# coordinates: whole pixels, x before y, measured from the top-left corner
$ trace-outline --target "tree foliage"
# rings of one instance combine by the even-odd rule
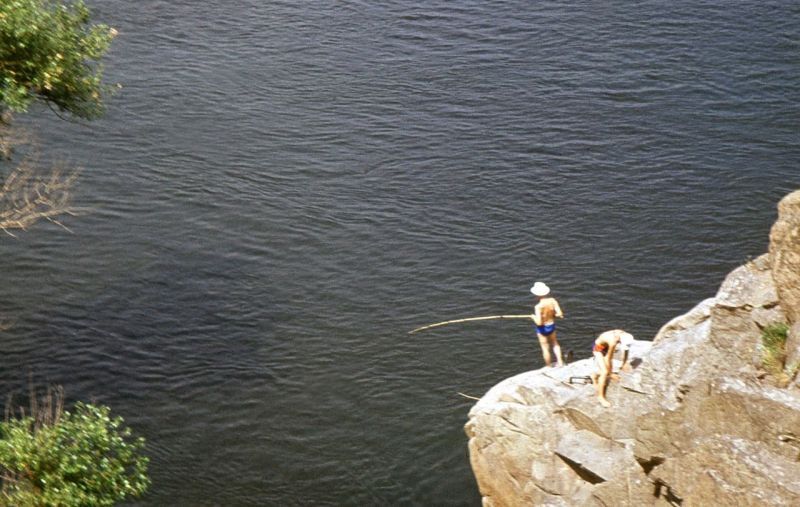
[[[90,24],[90,11],[81,0],[70,5],[51,0],[1,0],[0,5],[0,108],[18,112],[26,111],[34,100],[40,99],[78,117],[88,119],[98,117],[103,111],[103,97],[112,90],[102,83],[102,66],[99,62],[107,50],[116,32],[104,24]]]
[[[150,484],[146,474],[148,459],[141,455],[143,439],[133,437],[129,428],[123,427],[121,417],[111,418],[109,408],[79,402],[72,412],[62,412],[60,406],[44,419],[34,413],[0,422],[0,469],[3,481],[0,497],[2,504],[22,507],[57,506],[69,507],[90,506],[110,506],[124,499],[142,495]],[[49,406],[46,413],[52,412]]]
[[[29,142],[28,136],[10,128],[11,112],[25,112],[34,101],[39,100],[81,118],[91,119],[103,114],[104,98],[112,89],[103,84],[101,59],[105,54],[116,32],[104,25],[90,23],[90,12],[82,0],[69,4],[67,0],[0,0],[0,162],[9,158],[14,147]],[[24,229],[41,220],[47,220],[63,226],[58,217],[65,214],[74,214],[75,209],[70,205],[71,189],[78,173],[55,166],[49,171],[40,169],[30,156],[9,172],[0,188],[0,230],[12,235],[11,229]]]

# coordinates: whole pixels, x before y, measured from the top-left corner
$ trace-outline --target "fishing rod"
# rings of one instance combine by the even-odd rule
[[[417,332],[433,328],[450,324],[473,321],[508,319],[527,319],[532,320],[532,314],[525,314],[523,315],[499,315],[475,317],[451,320],[431,324],[420,327],[408,332],[408,334],[413,334]]]

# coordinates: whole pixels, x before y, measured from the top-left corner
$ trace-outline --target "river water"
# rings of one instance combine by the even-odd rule
[[[0,335],[0,387],[4,393],[23,386],[30,371],[40,383],[62,383],[69,397],[107,404],[147,441],[153,487],[139,505],[480,505],[480,496],[469,468],[464,424],[472,402],[457,393],[479,396],[502,379],[543,365],[530,325],[522,320],[462,324],[409,336],[411,328],[443,319],[531,311],[530,287],[536,279],[548,282],[568,315],[559,328],[562,345],[582,359],[597,332],[619,326],[649,340],[663,323],[714,293],[727,271],[766,250],[778,199],[800,185],[800,13],[797,2],[562,2],[401,0],[318,2],[93,0],[95,18],[120,30],[106,63],[107,79],[123,84],[104,118],[91,124],[63,122],[44,108],[17,120],[40,136],[42,157],[84,167],[74,201],[89,211],[65,220],[72,233],[46,223],[1,243],[5,268],[0,293],[3,317],[15,325]]]

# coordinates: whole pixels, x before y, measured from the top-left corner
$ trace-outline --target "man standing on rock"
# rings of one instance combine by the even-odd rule
[[[592,381],[595,385],[598,399],[601,404],[605,407],[610,407],[611,405],[606,398],[606,392],[609,379],[614,376],[612,368],[613,362],[613,356],[618,344],[623,352],[623,356],[621,370],[626,369],[630,346],[635,339],[632,335],[620,329],[615,329],[601,333],[595,341],[593,349],[593,355],[598,368],[598,372],[591,375]]]
[[[550,292],[549,286],[541,282],[536,282],[531,289],[531,293],[540,298],[534,309],[534,313],[532,317],[536,326],[537,336],[542,350],[544,362],[546,366],[552,366],[551,361],[550,346],[552,348],[557,360],[558,366],[564,366],[561,348],[557,340],[555,321],[555,317],[562,318],[564,316],[559,304],[555,298],[547,297]]]

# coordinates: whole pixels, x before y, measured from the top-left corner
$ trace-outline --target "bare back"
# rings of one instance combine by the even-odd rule
[[[553,298],[543,298],[535,305],[535,314],[538,318],[537,324],[542,325],[555,323],[555,316],[562,316],[562,313],[557,301]]]
[[[607,331],[600,334],[595,341],[596,344],[604,344],[612,349],[615,348],[619,341],[621,334],[625,332],[620,329],[616,329]]]

